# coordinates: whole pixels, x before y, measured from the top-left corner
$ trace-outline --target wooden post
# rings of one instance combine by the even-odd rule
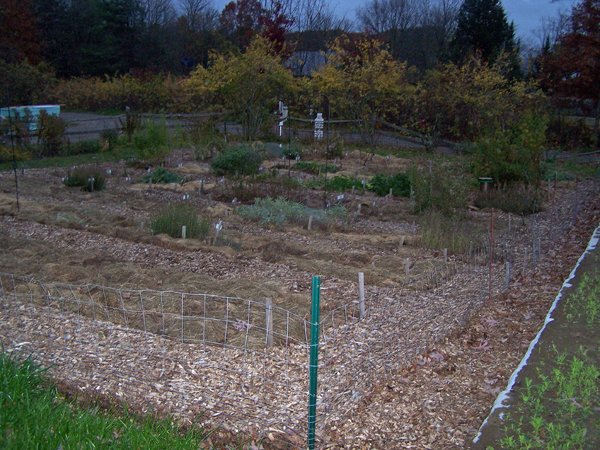
[[[470,263],[472,267],[474,267],[473,254],[473,243],[471,240],[469,243],[469,263]]]
[[[404,264],[405,271],[405,275],[409,275],[410,273],[410,259],[408,258],[406,258]]]
[[[449,249],[445,248],[444,247],[443,252],[444,263],[447,263],[448,261],[448,250]]]
[[[273,344],[273,328],[272,305],[272,299],[267,297],[266,302],[266,324],[265,328],[266,332],[266,347],[271,347]]]
[[[307,229],[310,231],[312,229],[312,225],[313,217],[311,214],[309,217]]]
[[[511,272],[511,265],[510,261],[506,261],[505,266],[505,289],[508,290],[510,284]]]
[[[181,235],[182,239],[186,239],[187,237],[187,229],[186,225],[183,225],[181,229]]]
[[[358,276],[359,284],[359,316],[360,320],[363,320],[365,316],[365,302],[364,279],[364,274],[363,272],[359,272]]]
[[[494,256],[493,252],[494,242],[494,210],[492,207],[490,214],[490,225],[489,248],[489,265],[488,296],[488,302],[491,302],[492,292],[492,286],[493,264],[493,260]]]

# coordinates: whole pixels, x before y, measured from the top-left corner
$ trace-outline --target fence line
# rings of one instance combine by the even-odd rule
[[[264,436],[274,432],[274,440],[303,448],[305,439],[309,322],[295,312],[272,306],[273,347],[265,348],[269,333],[266,302],[194,293],[110,288],[101,286],[42,282],[33,278],[0,273],[0,318],[12,321],[2,327],[2,337],[19,344],[24,351],[34,353],[47,365],[90,395],[106,395],[133,402],[143,400],[143,406],[169,404],[172,412],[186,418],[194,411],[206,411],[198,423],[209,426],[222,426],[234,432],[245,431]],[[491,279],[493,293],[502,291],[506,284],[505,262],[511,262],[510,280],[532,272],[560,235],[572,227],[583,208],[585,196],[581,190],[569,194],[572,209],[559,209],[517,220],[512,215],[496,214],[496,224],[501,225],[493,241],[482,236],[479,243],[470,245],[468,255],[449,255],[446,263],[438,264],[391,289],[367,286],[365,319],[360,321],[358,297],[330,311],[319,323],[322,330],[317,425],[320,431],[342,422],[355,412],[358,403],[374,386],[414,360],[450,333],[463,327],[488,299],[487,281]],[[30,342],[18,341],[21,329],[30,329],[32,334]],[[92,375],[85,367],[95,367]],[[464,292],[456,296],[457,287]],[[440,303],[440,298],[453,300]]]

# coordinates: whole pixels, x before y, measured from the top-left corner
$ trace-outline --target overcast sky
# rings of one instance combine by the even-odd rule
[[[509,21],[514,21],[517,35],[526,41],[533,37],[532,32],[539,27],[542,17],[556,17],[560,10],[570,12],[573,4],[578,3],[578,0],[502,0]],[[345,16],[353,20],[356,8],[366,3],[366,0],[328,0],[332,7],[339,16]],[[218,10],[222,9],[229,0],[214,0],[214,5]]]

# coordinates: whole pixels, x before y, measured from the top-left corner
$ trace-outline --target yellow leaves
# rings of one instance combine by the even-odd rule
[[[278,56],[274,53],[270,43],[263,38],[258,37],[250,44],[245,53],[236,55],[212,55],[209,68],[198,67],[190,76],[187,82],[188,88],[213,99],[219,98],[226,107],[237,109],[259,101],[266,103],[274,101],[276,96],[292,90],[294,86],[294,81],[290,72],[284,68]]]
[[[403,93],[407,91],[408,84],[406,80],[407,69],[406,64],[396,61],[380,42],[372,39],[361,39],[357,41],[352,41],[346,35],[335,40],[331,47],[328,63],[313,76],[313,85],[316,92],[328,96],[333,108],[338,111],[344,111],[345,116],[352,116],[356,118],[369,119],[374,115],[380,116],[393,111],[397,106]]]
[[[429,116],[425,119],[437,125],[442,135],[465,139],[475,138],[483,133],[498,129],[504,129],[516,120],[525,109],[536,107],[542,94],[532,85],[522,82],[511,82],[503,75],[501,65],[490,66],[474,59],[460,67],[453,64],[448,64],[427,73],[420,85],[417,103],[420,115]]]

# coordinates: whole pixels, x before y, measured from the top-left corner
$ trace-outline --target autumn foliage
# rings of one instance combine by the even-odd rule
[[[572,11],[570,28],[568,32],[561,37],[556,47],[548,52],[542,60],[541,82],[543,87],[557,98],[572,98],[580,100],[579,105],[585,112],[593,112],[596,118],[595,125],[596,133],[599,134],[600,108],[600,26],[600,0],[582,0]]]

